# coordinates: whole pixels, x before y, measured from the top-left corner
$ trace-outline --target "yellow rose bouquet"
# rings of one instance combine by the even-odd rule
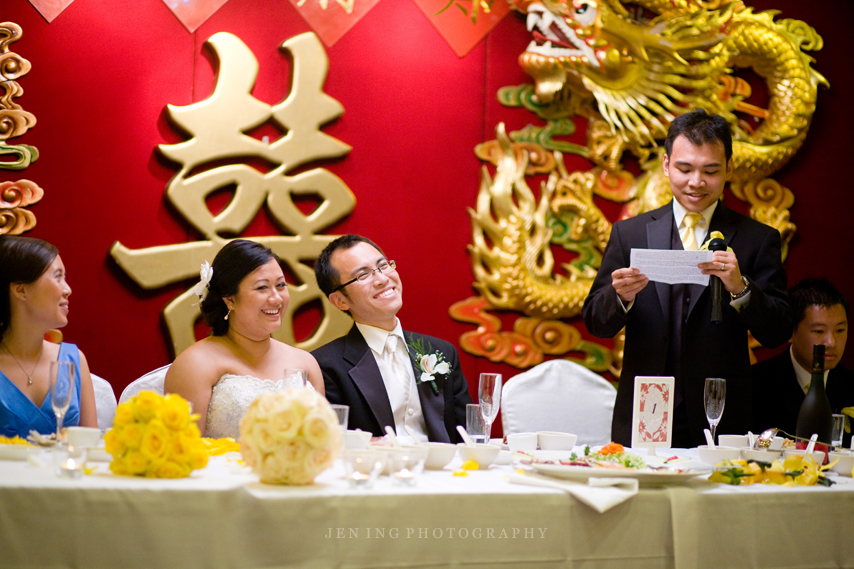
[[[342,444],[342,436],[337,416],[325,398],[308,388],[291,388],[279,392],[262,394],[252,403],[241,421],[239,445],[243,458],[264,483],[298,485],[310,484],[319,473],[330,467],[340,451]]]
[[[191,414],[190,404],[179,395],[173,394],[162,396],[150,391],[144,391],[117,407],[114,425],[104,436],[107,451],[114,457],[109,466],[112,472],[121,475],[132,475],[159,478],[180,478],[189,476],[192,470],[204,468],[207,464],[209,456],[195,421],[200,416]]]

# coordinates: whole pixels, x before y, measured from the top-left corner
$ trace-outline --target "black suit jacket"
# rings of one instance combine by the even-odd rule
[[[717,432],[743,434],[750,428],[752,391],[750,384],[750,365],[747,338],[748,329],[765,347],[776,347],[789,339],[793,327],[786,289],[786,276],[782,266],[780,236],[776,230],[729,209],[719,202],[712,219],[709,232],[720,231],[737,256],[741,272],[750,281],[751,295],[748,306],[738,313],[725,299],[723,324],[711,324],[711,296],[709,287],[686,285],[690,299],[687,315],[682,325],[682,394],[689,425],[689,434],[694,445],[703,444],[703,429],[708,427],[703,402],[704,381],[705,377],[721,377],[727,380],[726,406]],[[611,282],[611,273],[616,269],[630,267],[630,249],[671,249],[672,233],[677,231],[672,211],[672,202],[663,207],[614,224],[598,273],[583,307],[585,326],[596,337],[613,337],[626,327],[624,358],[612,424],[612,438],[617,442],[630,445],[634,383],[635,376],[660,376],[665,374],[670,338],[670,285],[651,281],[637,296],[628,314],[623,310]]]
[[[313,351],[323,374],[327,399],[332,403],[349,405],[349,428],[369,431],[375,436],[383,436],[385,425],[395,428],[392,410],[380,371],[372,352],[355,323],[349,333]],[[456,350],[450,343],[434,337],[403,331],[408,344],[423,338],[425,348],[441,351],[450,367],[450,373],[446,376],[437,376],[435,381],[440,393],[435,395],[428,383],[418,383],[418,391],[429,440],[435,442],[462,442],[455,426],[460,425],[465,426],[467,404],[472,402],[468,389],[468,384],[462,372]],[[416,380],[421,375],[414,367]]]
[[[754,432],[760,432],[765,429],[775,427],[793,435],[795,434],[798,414],[805,395],[797,380],[789,349],[776,356],[751,367],[754,393],[754,411],[753,426]],[[841,364],[829,372],[826,384],[826,391],[833,413],[840,413],[842,408],[854,406],[854,372]],[[845,433],[843,446],[850,447],[851,433]]]

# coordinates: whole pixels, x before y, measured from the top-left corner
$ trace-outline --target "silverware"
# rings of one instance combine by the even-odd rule
[[[792,435],[778,428],[769,428],[761,433],[754,443],[753,448],[756,449],[767,449],[769,448],[774,437],[778,434],[784,435],[789,438],[796,441],[809,442],[810,438],[805,438]]]

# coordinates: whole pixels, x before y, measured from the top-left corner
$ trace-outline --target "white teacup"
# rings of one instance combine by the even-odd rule
[[[717,437],[719,446],[741,448],[749,446],[749,439],[747,435],[742,435],[722,434]]]
[[[86,427],[72,426],[65,429],[66,442],[73,447],[86,448],[96,448],[99,444],[101,436],[101,432],[99,428],[93,427]]]
[[[533,432],[525,432],[523,433],[515,433],[507,435],[507,443],[511,453],[520,452],[532,452],[537,449],[538,439],[537,433]]]

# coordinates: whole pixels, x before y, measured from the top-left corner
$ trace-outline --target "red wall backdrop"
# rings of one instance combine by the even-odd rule
[[[53,242],[60,248],[74,292],[65,337],[86,351],[92,371],[110,380],[118,393],[131,380],[171,360],[160,314],[165,304],[193,283],[181,283],[155,291],[143,291],[116,266],[107,253],[115,240],[135,249],[199,239],[162,195],[177,167],[159,156],[155,146],[184,139],[164,118],[165,104],[184,105],[206,98],[213,88],[214,60],[202,43],[217,31],[228,31],[240,37],[258,57],[260,70],[254,96],[273,104],[287,94],[288,64],[277,48],[283,40],[311,29],[287,0],[231,0],[191,35],[160,0],[77,0],[49,25],[26,0],[2,0],[0,20],[21,24],[25,36],[11,48],[32,62],[33,70],[20,81],[26,93],[16,101],[38,118],[37,126],[15,142],[36,145],[42,157],[24,172],[0,171],[0,181],[30,178],[45,188],[44,200],[32,208],[39,224],[29,235]],[[475,206],[481,165],[472,152],[475,145],[491,138],[499,120],[514,130],[539,120],[527,111],[502,107],[495,98],[499,87],[529,82],[515,61],[530,40],[521,16],[511,13],[467,57],[457,58],[412,0],[383,0],[327,52],[331,63],[325,91],[343,104],[346,113],[324,131],[354,147],[349,156],[323,165],[347,182],[358,200],[353,214],[326,232],[368,234],[398,261],[406,293],[401,318],[405,326],[455,341],[472,326],[451,320],[447,307],[474,294],[466,245],[472,240],[466,208]],[[780,18],[804,19],[826,40],[814,67],[831,82],[831,89],[821,89],[810,135],[796,159],[774,177],[796,193],[791,219],[799,226],[787,263],[790,281],[812,275],[827,275],[854,301],[854,242],[848,230],[851,212],[850,157],[852,75],[854,3],[847,0],[747,0],[755,9],[781,9]],[[499,369],[509,377],[518,370],[462,353],[462,366],[475,391],[478,372]],[[263,214],[247,233],[258,235],[270,233]],[[843,358],[854,363],[854,347]],[[583,131],[574,140],[583,144]]]

